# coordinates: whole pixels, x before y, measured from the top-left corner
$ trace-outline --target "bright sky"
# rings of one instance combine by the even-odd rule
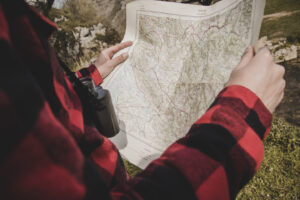
[[[55,0],[53,6],[53,7],[57,8],[61,8],[63,5],[63,3],[67,0]]]

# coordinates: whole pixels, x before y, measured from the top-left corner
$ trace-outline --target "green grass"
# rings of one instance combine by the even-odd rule
[[[127,161],[127,160],[124,159],[124,163],[127,170],[127,171],[131,177],[133,177],[140,172],[141,172],[141,169]]]
[[[272,129],[268,137],[265,141],[265,156],[261,166],[258,172],[250,182],[240,193],[237,199],[252,199],[256,200],[265,199],[276,199],[280,200],[287,199],[300,199],[300,162],[299,158],[300,154],[300,128],[289,124],[281,119],[275,118],[272,127]]]
[[[284,11],[289,11],[300,10],[300,0],[267,0],[266,4],[265,13],[266,14],[270,14],[279,12]]]
[[[287,37],[290,42],[292,43],[296,42],[300,42],[300,12],[296,13],[292,14],[294,15],[282,17],[278,19],[272,20],[264,20],[262,26],[261,32],[260,36],[268,36],[268,38],[285,37]]]

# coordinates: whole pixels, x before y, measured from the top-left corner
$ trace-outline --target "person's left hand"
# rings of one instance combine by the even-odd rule
[[[125,61],[128,57],[129,56],[128,53],[124,53],[114,58],[113,57],[115,54],[121,50],[126,48],[132,45],[132,43],[131,41],[127,41],[113,46],[103,50],[98,57],[94,63],[96,67],[103,79],[109,75],[113,70],[113,69],[121,63]]]

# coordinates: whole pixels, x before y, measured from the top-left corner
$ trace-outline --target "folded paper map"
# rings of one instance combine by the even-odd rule
[[[208,108],[229,78],[231,72],[238,63],[246,47],[255,43],[258,38],[265,4],[265,0],[223,0],[211,6],[193,5],[169,2],[153,1],[147,1],[137,1],[127,4],[127,21],[124,41],[134,41],[133,45],[129,50],[129,59],[124,63],[118,66],[110,76],[106,78],[102,86],[111,92],[114,106],[119,120],[121,131],[117,136],[111,139],[116,144],[124,158],[144,169],[147,164],[161,155],[168,146],[186,134],[191,126]]]

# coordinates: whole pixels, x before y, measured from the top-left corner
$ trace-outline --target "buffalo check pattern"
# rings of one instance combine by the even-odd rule
[[[193,125],[188,133],[169,147],[159,159],[155,160],[143,171],[134,178],[129,177],[116,147],[87,122],[82,112],[81,103],[72,85],[64,74],[54,53],[48,45],[48,40],[51,34],[56,28],[54,24],[39,14],[22,0],[0,0],[0,54],[1,62],[0,85],[0,199],[12,199],[33,200],[38,199],[49,200],[60,199],[64,200],[99,199],[138,199],[142,200],[151,199],[155,200],[164,199],[234,199],[239,190],[248,182],[258,169],[263,158],[263,145],[262,141],[268,134],[271,126],[272,116],[257,96],[249,90],[240,86],[231,86],[224,89],[204,115]],[[94,65],[88,68],[77,72],[77,76],[91,76],[98,85],[103,81]]]

